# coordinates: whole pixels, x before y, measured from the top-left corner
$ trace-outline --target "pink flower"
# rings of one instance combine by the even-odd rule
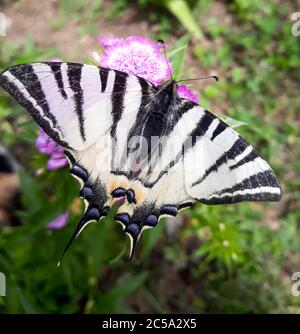
[[[110,37],[100,40],[101,44],[107,48],[100,62],[101,66],[118,70],[141,77],[155,84],[159,84],[166,80],[171,75],[170,64],[161,53],[161,48],[159,43],[155,43],[148,39],[143,38],[139,36],[132,36],[125,39]]]
[[[179,97],[183,98],[188,99],[198,104],[199,104],[199,99],[197,93],[188,88],[187,86],[183,85],[179,85],[177,90]]]
[[[64,149],[58,145],[41,129],[40,130],[39,135],[36,140],[36,145],[40,153],[49,155],[50,157],[47,163],[47,169],[50,170],[55,170],[66,166],[68,163],[64,155]]]
[[[47,224],[47,228],[50,230],[58,230],[64,228],[68,222],[69,217],[69,213],[68,211],[58,216],[53,220]]]
[[[58,148],[56,152],[51,155],[47,163],[47,169],[50,170],[56,170],[65,167],[68,163],[68,162],[65,157],[62,149],[62,152],[59,152],[60,148]]]

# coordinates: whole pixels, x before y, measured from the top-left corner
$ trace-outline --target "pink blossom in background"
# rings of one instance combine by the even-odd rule
[[[47,163],[47,169],[50,170],[56,170],[60,168],[65,167],[68,163],[68,162],[64,155],[64,149],[58,145],[41,129],[40,130],[39,135],[36,140],[36,145],[40,153],[50,155],[49,159]]]
[[[40,129],[39,134],[37,138],[35,143],[40,153],[46,154],[50,154],[55,150],[56,144],[42,129]]]
[[[161,47],[159,43],[155,43],[149,39],[138,36],[132,36],[124,39],[113,37],[109,37],[100,40],[101,45],[105,46],[105,52],[100,61],[101,66],[118,70],[141,77],[157,85],[163,82],[171,75],[170,64],[161,52]]]
[[[69,164],[65,157],[63,153],[63,149],[59,148],[58,147],[57,152],[53,153],[52,154],[49,159],[47,163],[47,169],[50,170],[56,170],[64,167]],[[60,150],[62,151],[59,151]]]
[[[177,90],[179,97],[183,98],[188,99],[198,104],[199,104],[199,100],[198,95],[197,93],[191,90],[191,89],[184,85],[178,85],[178,90]]]
[[[50,230],[58,230],[64,228],[68,222],[69,217],[69,213],[68,211],[58,216],[53,220],[47,224],[47,228]]]

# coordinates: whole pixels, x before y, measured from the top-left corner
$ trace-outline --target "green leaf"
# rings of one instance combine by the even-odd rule
[[[172,64],[173,72],[173,77],[178,78],[181,74],[184,61],[184,57],[185,53],[189,40],[189,35],[185,35],[180,38],[170,50],[167,54],[168,58],[171,60]]]
[[[46,201],[45,196],[40,185],[23,169],[19,170],[20,185],[22,196],[23,201],[28,210],[32,212],[39,210],[42,206],[44,201]]]
[[[141,261],[143,261],[150,253],[153,248],[157,243],[162,236],[164,227],[164,222],[161,221],[154,229],[145,230],[144,233],[142,246],[141,257]]]
[[[233,128],[237,128],[245,125],[249,125],[246,122],[240,121],[230,117],[226,117],[224,120],[227,124]]]
[[[180,22],[183,25],[187,31],[191,33],[200,40],[204,38],[202,32],[199,27],[198,24],[193,16],[189,6],[188,5],[185,0],[163,0],[162,3]]]

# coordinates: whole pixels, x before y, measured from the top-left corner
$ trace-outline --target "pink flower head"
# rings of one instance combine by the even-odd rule
[[[155,84],[160,84],[171,75],[170,64],[161,53],[159,43],[155,43],[148,39],[143,38],[139,36],[132,36],[125,39],[121,39],[113,37],[109,37],[101,40],[101,44],[106,46],[105,52],[100,62],[101,66],[118,70],[141,77]]]
[[[50,230],[57,230],[61,229],[65,227],[68,221],[69,217],[69,213],[68,211],[58,216],[53,220],[47,224],[47,228]]]
[[[66,166],[68,163],[64,155],[64,149],[60,146],[55,143],[41,128],[39,134],[39,135],[36,140],[36,145],[40,153],[49,155],[50,157],[47,163],[47,166],[48,170],[55,170]]]
[[[177,90],[179,97],[183,98],[188,99],[198,104],[199,104],[199,99],[197,93],[188,88],[187,86],[183,85],[179,85]]]

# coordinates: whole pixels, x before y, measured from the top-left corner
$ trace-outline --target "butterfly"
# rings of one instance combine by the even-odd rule
[[[279,183],[267,162],[263,160],[251,145],[222,120],[196,103],[178,96],[176,81],[172,79],[160,85],[156,86],[142,78],[112,69],[77,63],[49,62],[17,65],[8,69],[0,75],[0,84],[21,105],[26,108],[38,125],[58,144],[64,148],[66,156],[70,164],[70,173],[81,182],[80,196],[84,199],[86,206],[85,211],[68,244],[66,250],[87,224],[105,218],[113,205],[119,204],[115,220],[122,224],[124,230],[131,240],[130,259],[131,259],[143,229],[155,227],[163,216],[175,217],[181,210],[191,207],[196,202],[210,205],[233,203],[244,201],[278,201],[281,197],[281,189]]]

